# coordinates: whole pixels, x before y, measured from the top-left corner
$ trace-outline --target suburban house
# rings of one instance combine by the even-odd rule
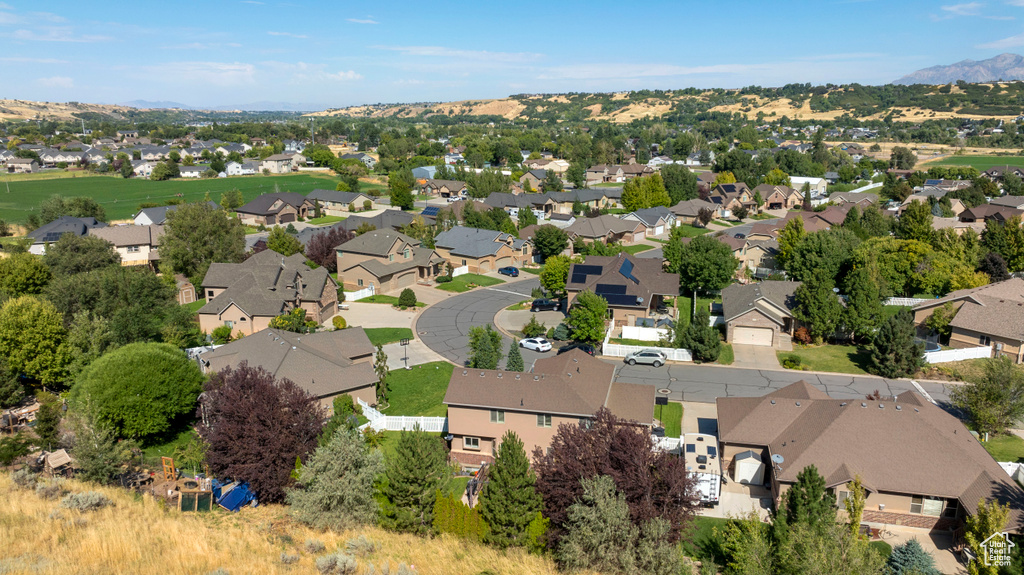
[[[1004,165],[999,166],[995,166],[981,173],[983,175],[996,182],[1001,182],[1006,173],[1012,173],[1020,178],[1024,178],[1024,168],[1016,166]]]
[[[39,164],[32,158],[21,158],[15,157],[7,160],[5,164],[8,172],[11,173],[29,173],[38,172],[40,168]]]
[[[666,207],[658,206],[659,207],[645,208],[621,216],[625,220],[642,222],[646,229],[646,237],[652,237],[664,234],[677,225],[676,215]]]
[[[302,194],[289,192],[270,193],[259,196],[235,210],[241,222],[247,226],[283,224],[306,218],[314,207],[312,201]]]
[[[622,252],[614,256],[587,256],[584,262],[571,264],[566,284],[567,308],[571,307],[577,295],[584,290],[592,292],[604,298],[608,303],[611,318],[615,325],[636,325],[636,320],[647,318],[661,303],[664,296],[675,296],[679,294],[679,275],[663,272],[661,259],[639,258]]]
[[[369,170],[373,170],[376,166],[377,160],[373,157],[365,153],[359,152],[355,153],[342,154],[339,158],[344,160],[349,159],[354,159],[363,163]]]
[[[642,222],[620,218],[609,214],[591,218],[579,218],[565,229],[571,242],[578,240],[588,243],[598,242],[609,243],[616,242],[627,245],[631,245],[646,235],[646,227]]]
[[[484,273],[508,266],[519,266],[532,260],[533,255],[532,244],[505,233],[494,231],[456,226],[437,235],[434,242],[436,252],[450,264],[452,268],[465,267],[472,273]]]
[[[711,204],[713,204],[721,217],[729,217],[732,211],[741,206],[747,207],[750,211],[756,211],[758,207],[753,200],[754,194],[745,183],[737,182],[738,183],[720,184],[712,189],[708,198]]]
[[[802,193],[804,184],[808,185],[812,195],[822,195],[826,194],[828,182],[824,178],[816,177],[807,177],[791,176],[790,178],[791,186]]]
[[[869,192],[834,192],[827,199],[835,205],[853,204],[862,209],[870,205],[878,205],[879,198],[877,194]]]
[[[87,235],[90,229],[106,227],[106,223],[99,221],[92,217],[78,218],[67,216],[62,216],[26,234],[26,237],[33,238],[33,243],[29,248],[29,252],[38,255],[44,255],[48,245],[58,241],[63,234],[69,233],[79,236]]]
[[[723,468],[735,479],[739,456],[753,450],[755,466],[759,462],[761,481],[769,487],[776,502],[797,480],[798,474],[808,466],[815,465],[841,512],[845,512],[844,502],[850,495],[850,485],[858,476],[867,492],[861,522],[871,525],[897,525],[942,531],[959,529],[966,517],[976,513],[979,500],[994,500],[1011,505],[1007,531],[1020,532],[1024,526],[1024,491],[1000,466],[959,420],[914,391],[882,400],[834,399],[805,381],[799,381],[761,397],[721,397],[717,398],[719,437]]]
[[[432,179],[428,179],[423,187],[423,193],[438,196],[443,198],[464,197],[468,194],[468,187],[465,182],[450,180]]]
[[[455,368],[443,401],[448,407],[448,432],[450,436],[450,458],[465,467],[476,468],[493,462],[502,437],[508,431],[514,431],[523,442],[527,453],[547,449],[560,424],[575,425],[592,417],[600,408],[606,408],[617,417],[645,426],[653,426],[654,386],[614,381],[615,367],[577,349],[566,353],[537,360],[531,373]]]
[[[535,169],[527,172],[519,179],[520,183],[524,184],[524,188],[527,184],[534,190],[541,190],[544,182],[547,176],[547,171],[543,169]]]
[[[260,165],[256,162],[246,162],[242,163],[231,161],[226,164],[225,172],[227,176],[233,176],[256,175],[260,170]]]
[[[1024,279],[1013,278],[975,288],[954,291],[943,297],[921,303],[913,308],[915,322],[922,337],[930,337],[930,331],[924,324],[934,311],[948,302],[955,311],[955,315],[950,323],[951,332],[949,346],[955,348],[965,348],[991,346],[995,355],[1009,357],[1017,363],[1024,363]]]
[[[338,281],[348,292],[370,287],[377,293],[385,293],[412,286],[417,282],[431,280],[442,273],[444,260],[436,251],[421,246],[421,242],[402,233],[387,228],[364,233],[342,244],[336,249],[337,257]]]
[[[345,329],[304,334],[268,328],[229,343],[199,356],[199,362],[205,374],[211,374],[246,363],[251,367],[260,367],[271,373],[275,379],[288,379],[319,400],[320,404],[330,411],[334,397],[346,393],[369,404],[376,403],[375,385],[378,379],[373,368],[374,347],[361,327],[353,327]]]
[[[351,216],[335,225],[354,232],[364,225],[372,226],[375,230],[383,230],[390,229],[398,231],[402,228],[411,224],[419,219],[427,225],[433,225],[437,219],[430,216],[394,209],[385,209],[372,216]],[[299,233],[300,240],[304,233],[314,233],[321,230],[307,228]]]
[[[1002,205],[988,203],[979,205],[975,207],[966,209],[959,216],[960,220],[964,222],[984,222],[990,220],[995,220],[1000,222],[1004,222],[1015,216],[1020,216],[1024,215],[1024,210],[1017,209]]]
[[[614,165],[598,164],[587,169],[585,173],[586,183],[590,185],[608,182],[624,182],[623,170],[621,166]]]
[[[759,193],[765,203],[765,208],[769,210],[792,209],[798,207],[802,204],[803,198],[802,194],[798,191],[790,187],[782,185],[778,185],[760,184],[752,190],[752,193]]]
[[[346,192],[323,189],[315,189],[305,196],[309,201],[314,203],[313,210],[318,201],[323,214],[333,216],[349,215],[351,205],[358,211],[364,210],[365,202],[370,201],[370,209],[374,209],[373,196],[359,192]]]
[[[437,166],[421,166],[411,170],[414,177],[421,183],[426,180],[433,179],[437,171]]]
[[[626,180],[651,175],[655,173],[655,170],[651,167],[645,164],[629,163],[620,166],[623,178]]]
[[[141,160],[134,160],[131,162],[133,173],[133,175],[142,178],[149,178],[157,164],[156,162]]]
[[[334,315],[337,298],[337,284],[325,268],[309,269],[301,253],[286,257],[271,250],[263,250],[240,264],[212,263],[202,282],[202,294],[208,303],[199,310],[200,329],[208,333],[223,325],[231,327],[233,332],[249,335],[268,327],[273,318],[299,308],[305,309],[307,319],[321,323]]]
[[[776,260],[779,250],[779,243],[774,237],[766,238],[757,238],[734,236],[723,234],[714,238],[727,245],[733,251],[733,256],[739,260],[737,270],[741,279],[743,279],[743,270],[749,269],[753,276],[763,278],[775,273],[778,268]],[[693,238],[683,238],[683,243],[689,243]]]
[[[985,224],[982,222],[962,222],[956,217],[947,218],[937,217],[932,217],[932,229],[939,230],[949,228],[953,230],[958,235],[962,235],[965,231],[969,229],[980,235],[985,229]]]
[[[179,204],[173,204],[171,205],[151,207],[142,209],[133,216],[133,220],[135,225],[143,226],[155,224],[163,224],[166,222],[168,213],[178,209]],[[219,205],[210,200],[209,204],[215,209],[220,209]]]
[[[260,167],[261,171],[267,171],[272,174],[284,174],[292,172],[293,156],[289,154],[274,154],[262,160]]]
[[[676,216],[676,224],[685,224],[699,227],[703,227],[698,218],[701,211],[707,209],[715,213],[715,207],[710,203],[704,200],[698,199],[682,200],[677,204],[668,209]]]
[[[123,225],[94,228],[89,230],[89,235],[95,236],[110,242],[121,259],[121,265],[128,266],[150,265],[156,268],[156,263],[159,259],[158,247],[164,232],[164,226],[159,224],[149,225]]]
[[[204,171],[210,169],[208,166],[179,166],[179,176],[182,178],[198,179],[202,177]]]
[[[991,199],[989,204],[992,205],[1007,207],[1020,210],[1024,210],[1024,196],[1019,196],[1007,195],[1000,197]]]
[[[797,306],[795,292],[802,283],[795,281],[767,281],[743,285],[734,283],[722,290],[722,303],[724,320],[726,324],[726,341],[730,343],[773,347],[777,347],[783,337],[792,335],[797,321],[793,314]]]

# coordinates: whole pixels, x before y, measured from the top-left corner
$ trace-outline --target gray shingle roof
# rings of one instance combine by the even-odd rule
[[[252,316],[276,316],[284,312],[289,306],[301,301],[320,301],[326,288],[334,286],[334,282],[325,268],[310,269],[305,263],[305,258],[300,253],[285,257],[269,249],[254,255],[241,264],[213,263],[202,281],[203,288],[213,287],[227,288],[199,310],[199,314],[219,314],[233,304]]]
[[[330,202],[344,204],[346,205],[356,201],[360,198],[369,198],[366,194],[355,192],[338,191],[323,189],[313,189],[306,197],[309,201],[318,200],[324,202]],[[357,207],[361,208],[362,204]]]
[[[421,242],[401,233],[390,229],[380,229],[364,233],[338,247],[344,252],[377,256],[387,255],[393,245],[399,241],[416,246]]]
[[[667,208],[659,205],[658,207],[646,208],[635,211],[627,215],[634,216],[649,227],[656,226],[660,220],[668,221],[674,220],[675,214]]]
[[[496,254],[510,237],[513,249],[521,249],[525,242],[508,234],[490,230],[484,230],[460,226],[456,226],[449,230],[437,235],[435,239],[435,246],[450,250],[454,254],[475,258]]]
[[[90,217],[84,218],[77,218],[69,216],[62,216],[25,235],[34,239],[34,243],[38,243],[55,242],[59,240],[60,236],[66,233],[71,233],[77,236],[82,236],[87,234],[90,229],[97,228],[106,227],[106,223],[100,222],[94,218]]]
[[[757,305],[759,301],[766,300],[776,307],[792,312],[796,307],[795,292],[802,282],[792,281],[766,281],[745,285],[735,284],[728,286],[722,291],[723,313],[725,320],[729,321],[753,309],[759,309],[763,312],[775,315],[766,308]]]
[[[276,212],[271,212],[270,208],[277,200],[281,200],[284,205],[290,205],[297,208],[307,201],[305,196],[299,193],[287,192],[281,193],[270,193],[259,196],[246,204],[236,209],[235,211],[241,213],[261,215],[269,215]]]

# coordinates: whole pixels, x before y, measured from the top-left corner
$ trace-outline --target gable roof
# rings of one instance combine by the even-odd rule
[[[360,198],[369,198],[369,195],[361,192],[341,191],[322,189],[315,189],[306,195],[306,198],[311,201],[316,200],[324,202],[329,202],[343,204],[347,205],[356,201]]]
[[[58,241],[63,234],[67,233],[71,233],[77,236],[82,236],[87,234],[90,229],[97,228],[106,227],[107,224],[99,221],[92,217],[81,218],[77,218],[69,216],[62,216],[26,234],[26,236],[34,239],[34,243],[45,243]]]
[[[739,284],[732,284],[722,290],[723,316],[727,322],[752,310],[757,309],[780,323],[783,318],[779,316],[780,311],[792,318],[792,312],[797,306],[795,292],[802,282],[788,281],[767,281],[743,285]]]
[[[450,405],[565,415],[579,417],[590,417],[602,407],[608,407],[616,416],[648,425],[653,424],[653,409],[655,390],[653,386],[613,382],[616,367],[576,349],[564,354],[540,359],[535,362],[533,373],[519,373],[496,370],[462,369],[456,368],[450,380],[443,403]]]
[[[219,314],[233,304],[251,316],[276,316],[286,311],[287,306],[299,301],[319,301],[328,286],[335,287],[336,283],[325,268],[310,269],[305,263],[305,258],[301,253],[286,257],[269,249],[253,255],[240,264],[212,263],[202,282],[203,288],[218,287],[227,288],[201,308],[199,314]]]
[[[713,209],[713,205],[707,201],[699,199],[692,199],[690,200],[684,200],[669,208],[676,216],[691,217],[696,217],[702,209]]]
[[[270,193],[261,195],[244,205],[236,209],[235,212],[242,213],[260,215],[269,215],[278,213],[285,204],[297,208],[307,201],[306,197],[299,193],[287,192],[280,193]],[[279,199],[283,204],[277,211],[272,211],[271,208]]]
[[[759,398],[717,398],[719,433],[722,443],[766,446],[771,455],[782,455],[784,462],[775,473],[780,482],[795,483],[797,474],[808,465],[815,465],[830,488],[847,482],[859,475],[870,490],[958,499],[970,513],[976,512],[978,500],[994,498],[1011,504],[1010,530],[1019,531],[1024,527],[1024,492],[1001,468],[981,445],[957,419],[913,392],[906,392],[891,400],[876,401],[832,399],[806,382],[801,381]]]
[[[612,305],[620,307],[637,307],[646,309],[650,305],[653,295],[677,295],[679,290],[679,275],[663,272],[661,259],[637,258],[625,252],[621,252],[614,256],[587,256],[583,264],[574,263],[570,267],[566,284],[566,290],[575,292],[588,290],[602,296]],[[636,281],[625,277],[627,271]]]
[[[649,227],[657,226],[659,221],[667,222],[675,219],[675,214],[667,208],[662,206],[647,208],[637,210],[625,216],[626,217],[632,216]]]
[[[227,367],[235,368],[245,361],[251,367],[262,367],[278,379],[288,379],[317,398],[327,397],[373,384],[378,381],[371,361],[354,361],[372,356],[374,348],[361,326],[346,329],[307,334],[301,334],[269,328],[231,342],[199,357],[209,371],[217,372]]]
[[[520,250],[526,241],[502,232],[460,226],[456,226],[451,229],[436,235],[434,242],[436,247],[447,249],[453,254],[476,258],[497,254],[501,247],[507,244],[510,240],[512,249]]]
[[[157,246],[164,233],[164,226],[159,224],[150,225],[120,225],[89,229],[88,234],[105,240],[118,247],[141,245]]]
[[[993,205],[1002,206],[1018,209],[1024,208],[1024,196],[1018,196],[1009,195],[991,199],[989,203]]]
[[[364,233],[341,245],[338,249],[345,252],[375,256],[386,256],[397,241],[414,246],[420,245],[420,241],[399,232],[389,229],[379,229]]]
[[[610,234],[625,233],[635,231],[642,224],[639,222],[627,220],[608,214],[590,218],[578,218],[570,225],[563,229],[571,236],[575,236],[592,239],[603,238]]]

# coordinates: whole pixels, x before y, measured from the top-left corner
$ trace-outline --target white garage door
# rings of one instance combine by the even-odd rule
[[[735,327],[733,334],[733,344],[739,344],[765,346],[772,346],[773,340],[773,333],[771,329],[767,328],[739,327]]]
[[[654,235],[660,235],[664,233],[664,226],[656,226],[654,230]]]

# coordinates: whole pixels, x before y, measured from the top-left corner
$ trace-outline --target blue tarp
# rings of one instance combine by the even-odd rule
[[[226,509],[233,512],[237,512],[240,508],[252,502],[256,502],[256,497],[249,488],[247,483],[230,482],[226,484],[214,479],[212,483],[214,497],[217,504]]]

